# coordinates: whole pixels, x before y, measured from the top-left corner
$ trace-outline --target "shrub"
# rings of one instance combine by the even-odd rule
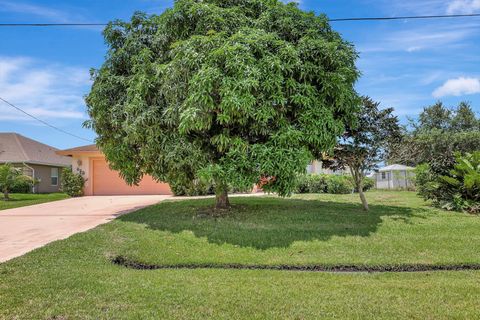
[[[365,177],[363,181],[363,191],[367,191],[375,187],[375,180],[371,178]],[[355,186],[353,179],[351,176],[347,176],[350,183],[354,189],[354,192],[358,192],[358,190]]]
[[[353,186],[351,182],[351,179],[349,179],[349,176],[337,175],[327,175],[327,193],[334,194],[345,194],[352,193],[353,189]]]
[[[297,192],[300,193],[327,193],[327,188],[326,175],[310,174],[299,175],[298,179]]]
[[[64,169],[62,172],[61,186],[61,190],[67,194],[72,197],[79,197],[83,196],[83,192],[85,181],[81,174],[75,173],[70,169]]]
[[[418,192],[421,196],[428,200],[432,200],[433,204],[446,210],[463,211],[474,213],[480,213],[480,150],[470,154],[466,154],[463,156],[457,153],[455,159],[455,163],[452,169],[445,175],[439,175],[434,172],[429,165],[425,164],[418,166],[416,170],[416,177],[415,181]]]
[[[13,184],[10,190],[11,193],[31,193],[34,184],[34,180],[30,177],[25,175],[20,175]]]
[[[305,174],[298,177],[297,188],[297,193],[320,193],[343,194],[347,194],[352,192],[353,186],[351,182],[351,178],[348,176],[335,175],[317,174]]]
[[[20,169],[15,167],[8,163],[0,165],[0,190],[3,194],[3,200],[9,200],[9,194],[14,186],[23,176]]]
[[[172,191],[175,196],[194,196],[209,195],[214,194],[214,189],[213,185],[205,183],[200,180],[195,180],[189,183],[181,182],[183,183],[177,182],[171,182],[170,187]]]
[[[372,178],[366,177],[364,178],[363,187],[364,191],[367,191],[374,188],[375,186],[375,180]]]

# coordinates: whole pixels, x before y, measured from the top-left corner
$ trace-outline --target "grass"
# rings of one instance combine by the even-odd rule
[[[3,200],[3,194],[1,195],[0,204],[0,210],[2,210],[32,205],[37,204],[54,201],[60,200],[68,198],[67,194],[59,193],[52,193],[50,194],[10,194],[10,200],[7,201]]]
[[[322,273],[262,270],[186,269],[145,271],[129,269],[111,264],[110,259],[119,255],[144,263],[157,264],[215,264],[228,263],[274,265],[282,264],[297,265],[319,264],[326,265],[350,264],[371,265],[431,264],[435,265],[480,263],[480,217],[441,211],[427,207],[413,192],[368,192],[372,212],[363,213],[355,195],[301,195],[291,199],[265,198],[233,198],[234,209],[228,217],[214,218],[205,215],[213,200],[169,201],[123,216],[110,223],[57,242],[0,265],[0,319],[202,319],[207,318],[232,319],[295,319],[344,318],[387,319],[395,318],[422,319],[479,318],[480,271],[454,271],[407,273]]]

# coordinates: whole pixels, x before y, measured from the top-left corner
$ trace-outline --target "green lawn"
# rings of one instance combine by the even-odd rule
[[[10,194],[11,199],[7,201],[3,200],[3,193],[0,197],[0,210],[2,210],[20,207],[26,206],[48,202],[65,199],[69,197],[65,194],[61,193],[54,193],[50,194]]]
[[[428,319],[479,318],[480,271],[451,271],[408,273],[327,273],[261,270],[201,269],[134,270],[112,264],[109,260],[119,255],[142,263],[162,265],[194,264],[325,265],[390,265],[423,264],[480,264],[480,217],[440,211],[427,206],[412,192],[369,192],[367,196],[371,202],[371,213],[364,213],[360,208],[356,195],[303,195],[288,199],[250,197],[232,199],[234,209],[229,217],[213,218],[205,215],[213,200],[170,201],[141,210],[90,231],[51,244],[21,257],[0,265],[0,319],[194,319],[216,318],[223,319],[289,319],[348,318],[381,319],[404,318]]]

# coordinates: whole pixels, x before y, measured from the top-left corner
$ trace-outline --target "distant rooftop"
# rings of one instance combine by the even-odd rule
[[[88,145],[72,148],[68,149],[59,151],[57,151],[57,155],[58,154],[66,156],[71,156],[75,154],[84,153],[86,153],[99,152],[99,151],[98,147],[94,144],[90,144],[92,145]]]
[[[0,133],[0,163],[23,163],[54,166],[65,167],[70,166],[71,162],[71,159],[57,154],[58,149],[23,136],[16,133]]]
[[[387,166],[380,169],[379,168],[379,172],[392,171],[401,171],[410,170],[414,170],[414,168],[412,167],[407,166],[399,164],[393,164],[388,166]]]

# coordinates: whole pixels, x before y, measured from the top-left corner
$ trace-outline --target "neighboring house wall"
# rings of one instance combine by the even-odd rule
[[[30,165],[35,171],[35,179],[40,180],[39,184],[36,184],[36,188],[35,193],[51,193],[60,191],[62,168],[60,167],[54,167],[39,165]],[[58,175],[57,179],[52,179],[52,173]],[[56,182],[56,184],[52,183]]]
[[[327,169],[323,168],[322,163],[321,161],[314,161],[309,165],[307,167],[306,172],[309,174],[324,174],[339,175],[348,174],[350,173],[348,169],[348,168],[344,170],[337,170]]]
[[[49,193],[60,192],[61,176],[63,168],[61,167],[57,167],[41,165],[17,163],[12,163],[13,166],[22,170],[22,174],[34,178],[36,181],[40,181],[35,185],[34,192],[37,193]],[[52,168],[55,168],[53,173],[57,173],[57,184],[52,186]]]

